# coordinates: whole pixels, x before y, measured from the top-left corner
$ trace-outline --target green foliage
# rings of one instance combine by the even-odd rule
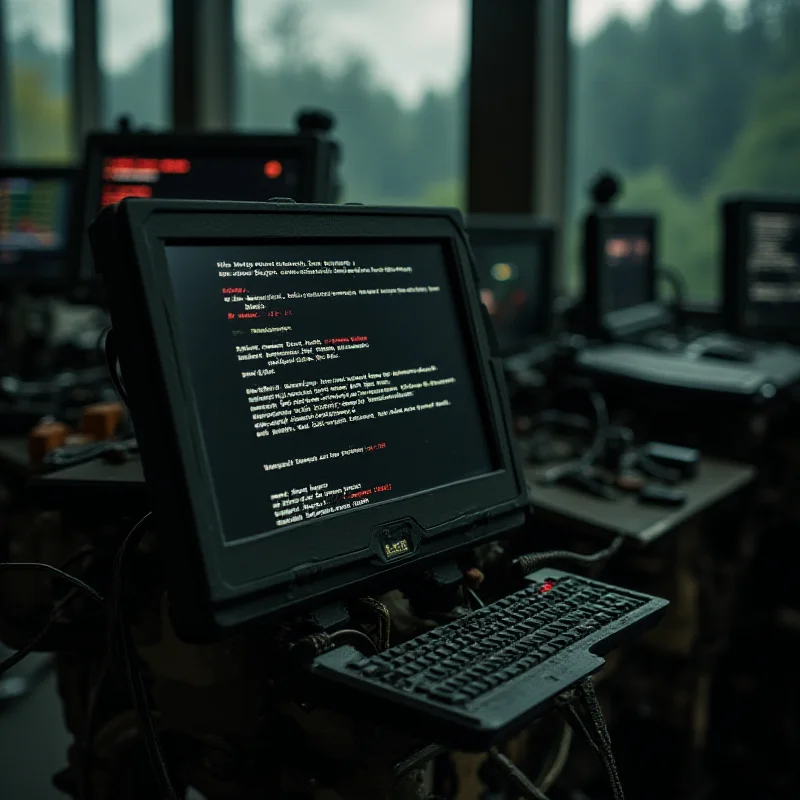
[[[751,0],[738,24],[732,24],[719,0],[708,0],[692,12],[679,12],[669,0],[659,0],[646,23],[638,28],[617,18],[575,53],[574,163],[570,207],[573,230],[591,177],[600,168],[616,169],[626,182],[621,207],[655,210],[661,217],[660,255],[664,263],[684,273],[693,300],[713,300],[719,296],[719,200],[734,192],[800,193],[800,0]]]
[[[777,193],[798,193],[800,189],[800,68],[795,68],[790,74],[774,78],[764,85],[753,107],[752,120],[742,131],[733,146],[718,179],[717,188],[721,193],[732,193],[744,191],[767,191]]]
[[[14,71],[12,84],[11,105],[14,113],[13,138],[13,151],[20,160],[50,162],[67,160],[70,150],[68,136],[68,115],[69,111],[65,97],[49,91],[46,86],[46,77],[41,69],[23,66]]]

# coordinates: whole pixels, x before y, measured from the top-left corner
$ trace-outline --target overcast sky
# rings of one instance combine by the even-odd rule
[[[352,53],[364,55],[372,64],[377,81],[394,89],[406,103],[415,103],[427,88],[451,88],[465,70],[469,31],[468,0],[296,0],[308,7],[308,52],[327,65],[336,66]],[[127,69],[146,49],[165,40],[169,27],[169,0],[100,0],[101,24],[101,58],[105,67],[114,71]],[[31,30],[43,46],[60,51],[69,45],[70,32],[69,0],[6,0],[8,28],[13,38]],[[276,10],[282,6],[283,0],[237,0],[237,36],[257,58],[267,63],[277,57],[274,42],[264,35]],[[572,0],[571,25],[572,35],[582,41],[594,34],[613,13],[621,13],[635,21],[643,19],[656,0]],[[697,7],[703,0],[673,0],[682,8]],[[744,6],[746,0],[723,0],[733,11]]]

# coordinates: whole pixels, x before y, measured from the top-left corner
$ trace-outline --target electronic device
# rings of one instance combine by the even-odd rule
[[[800,198],[786,199],[760,197],[742,197],[725,200],[721,207],[723,234],[722,251],[723,317],[726,330],[741,336],[772,339],[795,335],[800,327]]]
[[[701,459],[701,455],[698,449],[667,444],[659,442],[648,442],[641,450],[641,456],[654,463],[670,470],[676,470],[680,478],[684,480],[696,479]]]
[[[176,199],[265,201],[280,197],[302,202],[336,202],[339,189],[338,176],[339,146],[329,135],[307,131],[292,135],[191,133],[92,133],[86,137],[84,164],[78,183],[76,220],[71,240],[79,281],[92,280],[94,273],[86,228],[102,208],[126,197]]]
[[[173,620],[184,638],[197,639],[251,621],[284,618],[342,596],[396,586],[399,576],[438,559],[450,559],[521,524],[528,505],[526,484],[512,447],[501,367],[489,351],[474,267],[458,212],[443,210],[127,199],[104,210],[90,228],[95,257],[106,286],[120,364],[145,473],[163,535]]]
[[[657,220],[656,215],[623,213],[600,208],[589,213],[585,219],[583,244],[584,292],[583,310],[586,333],[591,336],[607,339],[617,339],[639,334],[646,331],[667,328],[672,324],[672,314],[657,298]]]
[[[800,354],[792,347],[777,345],[765,349],[749,363],[739,363],[691,356],[687,353],[665,353],[628,343],[612,343],[585,348],[576,355],[575,366],[578,371],[603,381],[662,390],[664,403],[675,396],[672,392],[680,392],[699,397],[736,399],[750,403],[759,403],[773,399],[780,392],[800,383]]]
[[[422,730],[436,742],[455,749],[482,751],[513,734],[552,704],[557,695],[598,670],[604,662],[601,655],[620,645],[624,639],[654,625],[665,609],[666,601],[551,569],[542,569],[527,578],[529,586],[492,604],[377,655],[366,657],[352,646],[341,647],[317,658],[311,671],[336,698],[350,708],[369,705],[371,714],[412,730]]]
[[[69,167],[0,166],[0,284],[11,284],[29,289],[52,287],[67,281],[66,256],[74,173]]]
[[[679,507],[685,504],[687,499],[687,494],[685,490],[659,484],[647,484],[641,488],[638,496],[639,502],[644,504],[655,505],[670,507]]]
[[[505,357],[528,353],[553,332],[553,254],[555,230],[552,224],[524,215],[474,214],[467,218],[467,229],[479,276],[482,302],[487,309],[494,325],[500,354]]]

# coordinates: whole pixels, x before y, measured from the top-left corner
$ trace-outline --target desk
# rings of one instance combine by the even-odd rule
[[[548,467],[526,468],[525,473],[530,486],[530,496],[536,510],[553,521],[615,536],[622,535],[643,544],[649,543],[736,493],[754,480],[756,472],[755,467],[711,458],[703,458],[696,479],[679,485],[687,494],[687,501],[679,508],[674,509],[640,503],[635,495],[620,493],[620,499],[613,501],[598,498],[569,487],[557,485],[544,486],[537,483],[540,476]]]
[[[102,490],[102,502],[138,507],[147,502],[146,485],[139,456],[132,456],[129,461],[119,464],[111,464],[100,459],[34,477],[28,486],[38,506],[45,508],[56,508],[82,506],[97,504],[98,490]]]
[[[27,437],[2,437],[0,441],[0,478],[4,473],[19,478],[26,478],[30,473]]]

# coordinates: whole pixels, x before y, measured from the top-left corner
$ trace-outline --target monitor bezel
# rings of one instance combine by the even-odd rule
[[[542,261],[539,278],[539,282],[541,322],[540,329],[520,338],[516,343],[500,348],[500,354],[504,356],[522,353],[540,341],[553,333],[555,318],[554,305],[555,239],[556,231],[554,223],[544,218],[519,215],[489,214],[469,214],[465,221],[471,247],[478,237],[484,244],[501,246],[509,241],[509,237],[513,237],[513,241],[542,247]],[[475,247],[481,247],[479,243],[475,242]]]
[[[617,339],[661,328],[670,324],[671,316],[668,310],[658,299],[658,216],[653,213],[620,211],[603,209],[594,211],[587,215],[584,227],[583,260],[584,270],[584,304],[585,326],[590,335],[604,338]],[[603,309],[604,283],[608,276],[603,272],[605,229],[605,223],[615,223],[639,225],[648,230],[652,247],[651,268],[647,277],[649,299],[645,302],[623,309],[607,312]]]
[[[527,504],[527,490],[511,443],[510,422],[499,363],[492,359],[481,315],[476,273],[457,212],[409,209],[222,202],[125,200],[110,213],[103,213],[91,231],[105,280],[134,422],[140,441],[144,469],[158,515],[169,519],[168,539],[178,622],[192,639],[210,627],[228,628],[252,619],[269,619],[322,601],[342,590],[361,591],[444,553],[462,551],[496,534],[488,522]],[[281,529],[280,565],[271,536],[225,544],[219,534],[221,527],[213,501],[213,487],[188,374],[179,353],[181,332],[172,325],[174,299],[167,271],[163,242],[171,240],[213,241],[351,239],[365,236],[390,241],[441,241],[450,249],[457,290],[463,297],[467,333],[478,357],[475,368],[499,468],[487,475],[295,526],[289,543],[287,528]],[[374,543],[377,532],[400,521],[410,521],[418,540],[415,553],[388,563],[375,556]]]
[[[225,153],[244,158],[250,155],[261,157],[266,153],[271,157],[296,159],[306,167],[299,170],[296,201],[301,202],[315,202],[318,189],[322,139],[311,135],[194,133],[120,133],[96,132],[86,136],[83,166],[76,185],[74,222],[70,238],[71,262],[73,266],[75,282],[79,284],[94,283],[94,272],[90,247],[86,231],[90,223],[99,214],[102,191],[102,177],[103,159],[108,155],[124,155],[120,151],[129,150],[138,156],[154,155],[169,149],[180,148],[188,154],[213,155],[217,153]]]
[[[29,277],[21,276],[4,276],[0,273],[0,285],[17,287],[21,289],[51,291],[68,288],[73,281],[73,271],[70,260],[71,244],[73,234],[75,211],[75,195],[78,171],[74,166],[53,164],[0,164],[0,180],[11,178],[27,178],[33,180],[62,180],[67,182],[67,214],[64,233],[65,238],[64,245],[53,252],[54,258],[61,258],[62,266],[59,275]]]
[[[800,213],[800,196],[762,196],[752,195],[724,199],[721,205],[722,246],[721,251],[722,315],[724,329],[732,334],[758,336],[770,339],[790,338],[796,341],[800,327],[775,324],[748,325],[746,320],[748,307],[747,251],[750,239],[750,232],[747,223],[750,215],[759,211],[772,211],[780,213]]]

